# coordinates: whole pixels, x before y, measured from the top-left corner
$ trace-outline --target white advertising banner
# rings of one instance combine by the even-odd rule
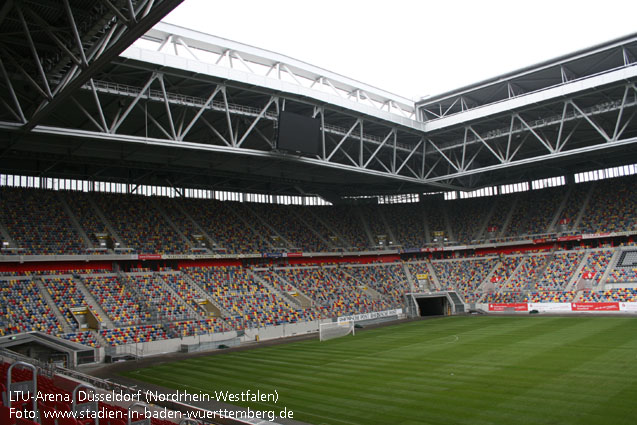
[[[541,312],[571,312],[571,303],[529,303],[529,311],[534,310]]]
[[[621,302],[619,305],[620,311],[623,311],[633,313],[637,313],[637,303],[635,302]]]
[[[395,309],[389,310],[384,311],[367,313],[347,316],[338,317],[338,322],[346,322],[351,321],[355,322],[359,321],[370,320],[378,318],[397,316],[402,314],[402,309]]]

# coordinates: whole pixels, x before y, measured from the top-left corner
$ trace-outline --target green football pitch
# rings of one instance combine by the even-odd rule
[[[197,393],[220,391],[243,392],[247,390],[279,393],[278,403],[233,403],[264,411],[285,407],[294,412],[294,419],[314,424],[359,424],[363,425],[388,424],[538,424],[637,425],[637,319],[625,317],[479,317],[452,317],[412,322],[368,330],[349,336],[324,342],[309,340],[189,359],[129,372],[126,376],[170,388]]]

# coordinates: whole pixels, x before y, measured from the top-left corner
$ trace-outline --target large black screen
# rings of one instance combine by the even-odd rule
[[[320,120],[285,111],[281,111],[279,117],[279,122],[277,142],[277,149],[291,152],[317,155],[321,153],[320,144]]]

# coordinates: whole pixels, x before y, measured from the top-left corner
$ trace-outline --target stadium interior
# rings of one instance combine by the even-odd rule
[[[285,57],[243,46],[159,22],[180,0],[109,2],[64,1],[60,10],[35,1],[7,2],[0,9],[0,29],[24,35],[24,40],[0,40],[0,328],[2,405],[0,424],[49,424],[40,417],[30,421],[9,418],[7,392],[19,382],[21,390],[72,395],[76,381],[98,386],[98,382],[74,369],[86,365],[142,358],[159,354],[211,350],[255,341],[317,333],[320,325],[345,317],[386,312],[392,319],[488,310],[493,303],[512,313],[516,306],[536,304],[637,303],[637,123],[635,119],[637,34],[415,103]],[[34,411],[75,409],[75,402],[31,406],[30,401],[12,403]],[[249,68],[270,67],[265,78],[232,68],[232,61]],[[75,20],[65,37],[47,25],[70,19]],[[230,68],[206,60],[204,54],[230,60]],[[332,92],[302,86],[307,79]],[[122,406],[101,403],[107,408],[133,414]],[[150,425],[167,425],[175,422],[152,418]],[[175,53],[161,51],[172,42]],[[18,361],[38,365],[37,371]]]

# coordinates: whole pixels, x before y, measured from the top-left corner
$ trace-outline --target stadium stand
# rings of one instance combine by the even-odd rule
[[[596,182],[579,230],[584,233],[607,232],[615,232],[629,230],[637,228],[637,194],[634,189],[637,179],[634,175],[620,179],[610,179]]]
[[[35,422],[9,415],[9,401],[5,405],[4,397],[0,397],[0,418],[2,425],[29,425],[33,424],[52,425],[85,425],[91,425],[96,422],[92,419],[58,418],[49,420],[52,412],[63,412],[72,410],[72,404],[65,400],[72,400],[72,389],[63,383],[70,382],[64,378],[58,380],[56,376],[51,376],[50,372],[37,369],[37,393],[41,395],[41,399],[37,403],[39,421]],[[121,419],[101,419],[98,423],[109,425],[123,425],[128,423],[129,416],[128,409],[120,406],[99,401],[98,408],[106,418],[123,418]],[[12,381],[16,383],[33,380],[33,372],[29,369],[17,367],[12,370]],[[7,382],[9,363],[0,362],[0,382]],[[148,418],[150,425],[174,425],[174,422],[153,417]],[[30,410],[30,403],[13,402],[12,406],[17,408]],[[132,423],[141,418],[132,413],[131,417]],[[78,385],[73,380],[73,386]],[[3,390],[5,385],[0,384]]]
[[[85,331],[81,332],[75,332],[56,335],[67,340],[92,347],[99,347],[100,343],[95,336],[92,331]]]
[[[480,301],[486,303],[511,303],[522,302],[524,298],[523,294],[519,292],[502,292],[498,293],[488,293],[483,296]]]
[[[299,215],[294,213],[293,210],[298,210],[300,214],[303,207],[288,206],[284,205],[254,204],[249,207],[253,212],[272,228],[279,235],[289,242],[293,250],[309,252],[320,252],[329,251],[328,244],[321,238],[299,218]]]
[[[55,335],[63,332],[63,327],[58,321],[51,309],[42,296],[35,282],[30,279],[0,279],[0,292],[1,298],[0,311],[2,312],[1,319],[0,335],[5,335],[33,331],[39,331]]]
[[[506,232],[507,236],[517,236],[543,234],[548,232],[552,220],[557,212],[556,210],[564,194],[563,188],[549,188],[547,189],[525,192],[520,194],[517,204]]]
[[[196,199],[183,199],[182,205],[199,225],[212,237],[219,247],[225,248],[226,252],[231,253],[249,253],[270,251],[269,245],[260,235],[256,233],[242,220],[238,216],[242,211],[241,204],[236,202],[228,202],[212,201]]]
[[[593,251],[590,251],[586,259],[579,276],[578,279],[581,279],[585,276],[592,277],[593,286],[597,286],[600,282],[612,258],[613,254],[613,250],[597,250]]]
[[[567,234],[625,231],[635,229],[637,198],[632,189],[635,176],[570,186],[565,186],[497,196],[446,201],[435,195],[417,203],[370,205],[306,206],[246,203],[187,198],[178,200],[158,197],[149,200],[146,196],[106,193],[62,192],[50,190],[2,187],[0,220],[25,254],[86,254],[86,247],[66,212],[62,202],[67,203],[78,224],[94,246],[98,245],[95,234],[108,233],[109,223],[121,238],[125,247],[146,254],[189,253],[197,243],[193,237],[203,232],[210,236],[212,247],[228,253],[259,253],[282,249],[310,252],[330,251],[333,247],[357,250],[369,249],[377,244],[376,236],[383,235],[405,249],[421,248],[433,244],[467,244],[478,239],[502,242],[544,235],[549,231],[563,231]],[[442,232],[449,241],[433,241],[436,232]],[[549,227],[559,218],[566,221],[564,226]],[[566,196],[564,207],[558,216],[558,209]],[[101,214],[94,208],[91,196]],[[581,214],[584,203],[587,209]],[[590,191],[590,200],[585,202]]]
[[[468,244],[479,238],[478,233],[490,210],[492,200],[487,198],[479,198],[475,199],[463,199],[451,201],[450,207],[448,210],[448,215],[451,226],[454,232],[455,240],[461,244]]]
[[[540,291],[547,291],[564,290],[566,286],[570,281],[576,269],[583,257],[583,252],[557,252],[548,261],[547,266],[539,280],[535,283],[535,288]]]
[[[476,293],[477,289],[486,278],[496,264],[497,260],[493,258],[484,258],[473,260],[453,260],[433,261],[432,265],[440,282],[444,289],[455,290],[463,294],[465,298],[468,302],[475,301]]]
[[[405,249],[410,249],[419,248],[427,245],[425,233],[425,220],[422,208],[419,204],[389,204],[381,207],[381,208],[396,239],[395,243]]]
[[[191,321],[176,322],[168,325],[167,333],[170,337],[177,338],[188,336],[193,336],[209,334],[231,330],[231,328],[222,318],[210,318],[210,319]]]
[[[310,207],[312,213],[314,213],[321,221],[330,225],[338,235],[344,238],[346,247],[355,250],[362,250],[370,248],[370,242],[362,226],[360,218],[354,214],[352,207],[335,205],[337,206],[330,206]]]
[[[48,277],[42,279],[45,287],[60,311],[66,319],[69,325],[74,329],[78,328],[77,322],[74,318],[70,308],[84,307],[91,308],[94,315],[99,319],[99,315],[86,301],[80,291],[76,288],[76,284],[73,278],[60,276],[61,277]]]
[[[173,289],[178,295],[183,300],[195,310],[198,314],[204,314],[203,310],[197,302],[198,299],[201,298],[199,294],[180,273],[170,273],[168,274],[162,274],[161,278]]]
[[[58,192],[36,189],[0,187],[0,198],[2,202],[0,210],[0,220],[6,227],[9,233],[23,251],[24,254],[39,254],[43,255],[58,254],[84,254],[86,246],[73,227],[58,197]]]
[[[96,236],[98,234],[107,234],[108,232],[106,225],[103,222],[98,216],[91,204],[87,195],[82,192],[77,192],[69,191],[63,194],[69,207],[80,225],[93,244],[97,247],[99,246],[99,242]]]
[[[494,272],[492,279],[493,282],[496,283],[496,287],[502,288],[502,287],[513,274],[522,261],[524,259],[520,256],[510,256],[502,258],[500,263]]]
[[[404,301],[404,294],[410,291],[407,277],[404,272],[403,266],[400,262],[399,264],[380,265],[374,265],[358,267],[350,266],[345,267],[344,271],[384,296],[387,301],[392,308],[396,308],[401,307]]]
[[[604,291],[590,291],[582,294],[580,301],[585,302],[637,302],[637,288],[614,288]]]
[[[139,299],[147,303],[151,315],[156,315],[154,321],[170,321],[168,322],[183,320],[192,319],[192,315],[181,298],[174,296],[164,288],[163,280],[158,276],[147,274],[141,275],[137,274],[126,276],[130,280],[128,287],[132,288],[136,291],[139,291]]]
[[[435,202],[424,204],[424,209],[430,236],[432,243],[435,236],[436,232],[441,232],[445,237],[449,238],[448,229],[445,221],[444,210],[439,207],[443,204]],[[437,238],[439,239],[438,243],[442,244],[442,238]]]
[[[118,345],[140,343],[164,339],[168,339],[168,336],[162,325],[156,324],[152,325],[143,325],[101,330],[100,334],[109,345],[114,346]]]
[[[530,302],[537,303],[548,302],[557,303],[572,302],[576,294],[574,291],[538,291],[540,292],[533,291],[523,298],[523,302]]]
[[[145,196],[137,195],[129,195],[125,196],[114,194],[99,193],[92,195],[106,217],[113,225],[127,247],[134,248],[136,252],[153,254],[162,253],[182,253],[190,251],[185,243],[164,218],[149,202]]]
[[[340,316],[384,310],[389,307],[386,301],[373,299],[365,294],[360,282],[335,267],[307,267],[303,268],[290,268],[278,270],[276,272],[306,295],[314,300],[320,318],[336,317]]]
[[[521,264],[517,270],[505,284],[504,286],[505,290],[520,290],[528,288],[530,284],[534,284],[536,280],[540,275],[540,274],[547,265],[547,260],[546,256],[540,255],[528,255],[523,259]]]
[[[184,271],[200,285],[232,315],[230,322],[235,329],[241,329],[288,323],[295,323],[302,320],[313,320],[314,318],[311,311],[295,308],[268,288],[251,277],[248,270],[235,266],[222,266],[220,267],[188,268]]]
[[[125,326],[136,325],[150,319],[150,312],[143,311],[132,292],[126,288],[124,284],[115,276],[92,276],[86,278],[84,282],[87,287],[100,304],[106,313],[116,326]]]

